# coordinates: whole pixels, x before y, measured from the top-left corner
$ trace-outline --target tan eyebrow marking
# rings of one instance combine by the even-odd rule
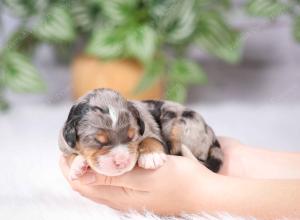
[[[128,129],[127,135],[131,140],[135,135],[135,129],[131,127]]]

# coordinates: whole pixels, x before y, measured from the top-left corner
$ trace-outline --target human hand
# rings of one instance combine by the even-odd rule
[[[207,182],[210,178],[214,174],[198,162],[183,157],[169,156],[164,166],[156,170],[147,170],[137,167],[131,171],[120,176],[113,177],[109,177],[98,174],[91,170],[81,177],[73,181],[69,179],[70,167],[66,158],[62,156],[60,160],[60,167],[65,177],[73,189],[85,197],[98,203],[105,204],[113,208],[126,211],[132,209],[140,211],[146,209],[159,214],[176,215],[182,212],[193,213],[200,212],[205,206],[208,200],[204,188],[208,185]]]
[[[156,170],[145,170],[138,167],[122,176],[108,177],[89,171],[78,180],[72,181],[68,179],[70,169],[66,158],[61,157],[60,164],[63,173],[73,189],[89,199],[123,211],[133,209],[139,211],[146,209],[162,215],[177,215],[183,213],[199,213],[203,211],[207,213],[224,212],[224,211],[238,215],[253,216],[270,219],[291,215],[300,216],[297,206],[300,200],[299,180],[274,180],[274,178],[299,178],[299,172],[295,168],[299,161],[300,155],[296,153],[290,153],[274,152],[253,148],[230,138],[219,138],[225,157],[224,164],[220,175],[214,174],[196,161],[183,157],[169,156],[164,166]],[[252,178],[272,178],[272,180],[252,179]],[[276,201],[286,201],[284,206]],[[229,176],[238,176],[244,178],[233,178]],[[269,171],[276,170],[276,174]],[[263,200],[261,195],[265,195]]]
[[[219,142],[221,146],[222,150],[224,154],[224,159],[223,164],[219,172],[220,174],[228,176],[237,176],[242,177],[242,175],[245,175],[246,167],[245,169],[243,158],[244,160],[244,153],[248,148],[238,140],[233,138],[225,137],[218,137]]]

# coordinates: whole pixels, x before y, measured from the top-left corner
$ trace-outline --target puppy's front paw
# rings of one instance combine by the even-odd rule
[[[146,169],[155,169],[160,167],[165,163],[166,159],[167,158],[165,153],[161,152],[148,152],[150,153],[145,153],[140,155],[138,161],[138,165],[143,168]]]
[[[75,157],[70,167],[69,179],[73,180],[77,179],[84,174],[85,174],[88,168],[88,166],[87,162],[81,155]]]

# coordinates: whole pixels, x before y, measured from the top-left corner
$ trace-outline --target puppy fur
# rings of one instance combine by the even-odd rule
[[[132,169],[141,154],[147,154],[150,152],[164,153],[163,141],[161,137],[159,128],[157,124],[150,113],[144,108],[143,103],[126,101],[119,93],[112,90],[106,89],[96,89],[81,98],[73,105],[63,128],[61,138],[65,139],[60,141],[60,148],[66,154],[77,154],[82,156],[86,159],[89,166],[100,173],[107,175],[119,175]],[[100,156],[119,154],[119,152],[115,152],[118,146],[122,154],[129,158],[131,162],[128,166],[126,165],[115,164],[118,171],[114,174],[102,167],[102,164],[98,158],[106,159]],[[151,160],[147,161],[139,161],[139,165],[145,168],[151,168]]]
[[[86,159],[88,165],[97,172],[110,176],[119,175],[132,169],[138,160],[138,166],[148,169],[154,169],[162,165],[166,159],[165,154],[181,155],[186,156],[182,149],[183,145],[202,163],[216,173],[222,165],[223,158],[223,154],[213,131],[205,122],[200,114],[177,103],[169,101],[148,100],[144,101],[128,101],[122,97],[119,93],[109,89],[96,89],[81,98],[75,103],[71,109],[62,131],[60,138],[60,147],[63,152],[68,155],[80,155]],[[101,158],[105,161],[109,155],[123,154],[131,160],[130,164],[123,165],[118,163],[114,164],[115,168],[112,173],[112,171],[102,166]],[[86,169],[86,163],[82,163],[82,169]],[[122,149],[120,153],[115,149]]]
[[[161,134],[167,146],[167,152],[174,155],[182,155],[182,146],[184,145],[189,148],[193,155],[202,163],[211,170],[215,172],[219,171],[223,160],[223,153],[214,133],[210,126],[208,126],[200,114],[178,103],[167,101],[147,100],[143,102],[146,103],[148,109],[161,129]]]

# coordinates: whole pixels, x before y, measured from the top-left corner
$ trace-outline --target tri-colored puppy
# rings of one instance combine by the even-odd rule
[[[129,171],[138,163],[139,166],[146,169],[154,169],[163,165],[166,159],[166,153],[180,155],[185,155],[186,149],[190,149],[193,155],[213,171],[218,171],[222,163],[222,153],[219,145],[211,128],[207,126],[199,114],[186,108],[180,104],[164,101],[128,101],[122,97],[119,93],[109,89],[96,89],[79,99],[72,107],[61,133],[59,140],[60,149],[66,154],[75,158],[71,167],[70,178],[74,179],[85,173],[88,167],[101,174],[109,176],[117,176]],[[181,148],[185,148],[184,152]]]
[[[136,102],[129,102],[123,98],[120,94],[112,90],[106,89],[97,89],[80,98],[72,107],[59,139],[59,145],[61,150],[68,155],[81,155],[72,163],[71,172],[71,179],[84,173],[88,165],[97,172],[109,176],[113,176],[120,175],[132,169],[138,160],[138,165],[146,169],[153,169],[163,165],[166,158],[164,151],[164,145],[160,133],[159,127],[152,116],[142,103]]]
[[[169,101],[147,100],[142,102],[147,103],[147,107],[150,112],[159,126],[162,137],[166,145],[168,154],[188,156],[189,154],[188,149],[193,154],[195,158],[201,162],[212,171],[218,172],[222,164],[223,158],[223,153],[214,133],[210,126],[208,126],[200,114],[178,103]]]

